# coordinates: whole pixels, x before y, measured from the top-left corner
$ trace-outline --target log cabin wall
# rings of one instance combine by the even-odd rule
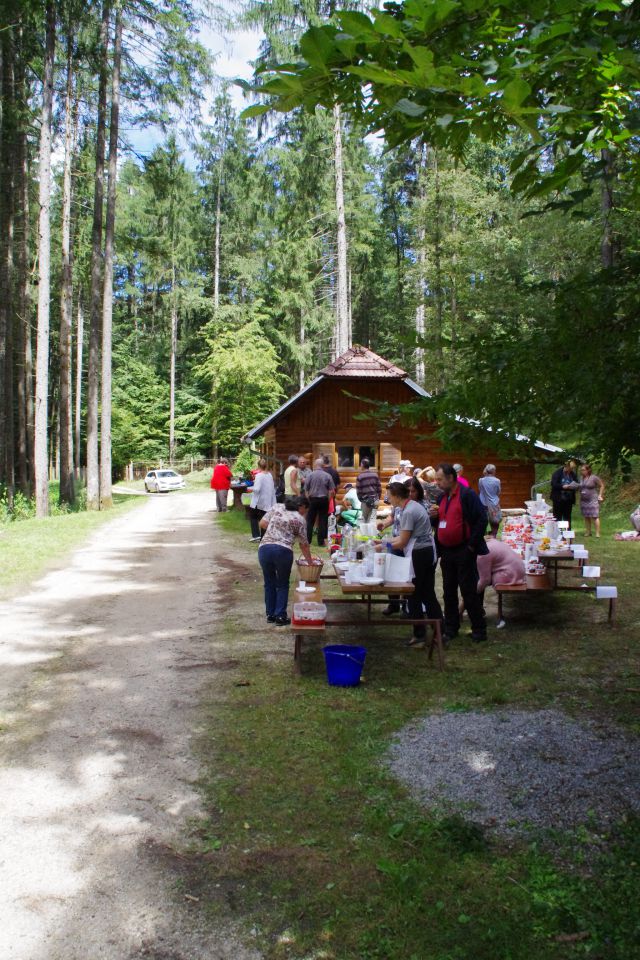
[[[431,437],[435,428],[429,425],[416,429],[396,424],[387,430],[379,431],[374,421],[353,420],[355,414],[368,412],[372,409],[359,397],[401,405],[417,398],[415,392],[401,380],[388,378],[368,379],[324,378],[266,430],[259,442],[266,442],[286,467],[290,453],[301,455],[325,452],[325,444],[329,447],[371,445],[380,450],[382,444],[390,445],[383,449],[387,463],[379,471],[384,485],[396,470],[399,458],[410,459],[417,467],[436,466],[440,461],[459,462],[464,465],[464,474],[475,491],[485,465],[490,462],[495,464],[502,484],[501,504],[505,507],[520,507],[530,496],[531,487],[535,481],[534,463],[526,459],[507,459],[493,452],[489,444],[480,441],[483,432],[479,430],[479,446],[470,453],[443,449],[439,442]],[[357,469],[340,467],[334,453],[333,460],[340,473],[342,483],[355,480]],[[416,434],[427,435],[419,441]]]

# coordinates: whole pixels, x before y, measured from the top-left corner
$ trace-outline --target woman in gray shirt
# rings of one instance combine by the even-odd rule
[[[400,549],[406,553],[412,543],[411,555],[414,571],[414,592],[408,599],[409,613],[410,619],[418,619],[426,615],[427,619],[442,619],[442,610],[435,593],[435,578],[436,558],[433,534],[428,513],[420,502],[410,499],[407,485],[395,482],[389,485],[388,491],[391,507],[401,507],[400,533],[390,541],[392,548]],[[410,646],[424,645],[426,632],[424,625],[415,624],[413,628],[413,635],[408,644]],[[424,493],[421,488],[422,498]]]

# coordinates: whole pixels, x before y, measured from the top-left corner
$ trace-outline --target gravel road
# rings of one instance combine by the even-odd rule
[[[26,595],[0,605],[0,875],[0,957],[4,960],[205,960],[255,960],[256,955],[237,942],[232,928],[207,931],[199,925],[196,905],[180,899],[159,850],[181,838],[190,819],[202,815],[195,783],[200,772],[190,746],[198,724],[197,708],[203,684],[215,678],[215,655],[223,648],[215,636],[216,618],[224,608],[225,544],[214,527],[211,497],[205,492],[150,497],[140,509],[105,525],[65,569],[48,574]]]

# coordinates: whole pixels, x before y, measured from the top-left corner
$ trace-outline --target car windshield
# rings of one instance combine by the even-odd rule
[[[158,471],[157,474],[158,477],[167,477],[169,478],[178,477],[178,474],[176,472],[169,470],[165,470],[161,471]]]

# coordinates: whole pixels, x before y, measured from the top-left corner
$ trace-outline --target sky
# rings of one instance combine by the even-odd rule
[[[240,31],[224,35],[220,29],[208,25],[201,28],[199,36],[200,42],[214,55],[214,71],[217,77],[232,79],[239,78],[250,80],[253,73],[252,61],[256,59],[261,35],[256,31]],[[137,129],[129,128],[127,132],[127,139],[138,156],[147,156],[164,138],[163,132],[156,128]],[[248,105],[239,86],[229,85],[229,95],[237,110],[241,110]],[[205,123],[210,114],[210,105],[213,101],[216,92],[215,87],[206,91],[205,101],[202,105],[202,115]],[[191,166],[194,159],[184,143],[186,164]]]

